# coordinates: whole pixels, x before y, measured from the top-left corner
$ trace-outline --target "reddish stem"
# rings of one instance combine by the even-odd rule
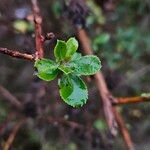
[[[116,101],[111,104],[116,105],[129,104],[133,103],[144,102],[150,102],[150,97],[146,98],[147,97],[142,97],[139,96],[135,97],[128,97],[122,98],[118,98],[117,101]]]
[[[33,13],[35,26],[35,37],[36,53],[36,59],[38,59],[43,58],[44,54],[43,43],[42,28],[41,25],[42,27],[42,18],[40,14],[40,10],[38,4],[37,5],[37,0],[32,0],[33,9]]]
[[[30,60],[30,61],[34,61],[35,59],[34,55],[31,54],[21,53],[19,51],[13,50],[8,50],[10,49],[0,47],[0,53],[2,53],[8,55],[12,57],[23,59]]]
[[[111,102],[110,100],[114,99],[112,95],[110,93],[108,89],[102,73],[103,72],[99,72],[94,75],[94,76],[96,83],[97,86],[101,97],[103,102],[103,106],[106,120],[108,124],[110,130],[113,135],[116,135],[117,130],[116,129],[116,124],[117,124],[113,113],[112,111],[112,107]],[[85,30],[83,29],[81,29],[77,28],[77,34],[81,43],[85,54],[90,55],[94,54],[93,53],[91,49],[90,42],[90,40]]]
[[[134,147],[129,133],[125,125],[123,118],[120,116],[115,107],[113,107],[113,109],[117,122],[119,126],[119,129],[122,135],[125,142],[126,142],[127,148],[129,150],[134,150]]]

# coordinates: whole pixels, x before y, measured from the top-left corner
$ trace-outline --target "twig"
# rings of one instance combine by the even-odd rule
[[[119,129],[127,146],[127,149],[130,150],[134,150],[134,147],[130,136],[128,131],[122,118],[117,111],[115,107],[113,109],[117,122],[119,126]]]
[[[40,10],[37,3],[37,0],[32,0],[33,9],[33,13],[35,26],[35,41],[36,49],[35,56],[31,54],[21,53],[19,51],[13,50],[8,50],[10,49],[0,47],[0,53],[6,54],[13,57],[18,58],[24,59],[28,60],[33,61],[36,59],[38,59],[42,58],[44,54],[43,45],[44,40],[47,40],[49,37],[49,39],[53,37],[52,33],[49,33],[45,39],[42,35],[42,27],[41,29],[42,21],[42,17],[40,15]]]
[[[8,55],[12,57],[23,59],[30,60],[30,61],[34,61],[35,58],[34,55],[31,54],[21,53],[19,51],[13,50],[8,50],[10,49],[0,47],[0,53],[2,53]]]
[[[35,45],[36,49],[35,56],[36,54],[35,58],[36,56],[35,60],[40,59],[44,57],[44,52],[43,45],[45,41],[54,37],[53,33],[46,33],[48,34],[44,37],[42,34],[42,17],[40,13],[40,8],[38,4],[37,0],[31,0],[32,4],[33,14],[35,29]],[[38,87],[38,92],[36,93],[37,99],[36,99],[38,106],[38,112],[41,113],[43,108],[42,109],[41,100],[45,94],[45,85],[43,82],[39,88]]]
[[[0,85],[0,92],[2,96],[6,98],[6,100],[15,106],[16,108],[21,109],[23,108],[23,104],[22,106],[21,101],[20,103],[14,95],[13,95],[6,89]]]
[[[36,49],[35,56],[30,54],[22,53],[21,53],[18,51],[12,50],[8,50],[10,49],[0,47],[0,53],[3,53],[16,58],[26,59],[32,61],[34,61],[36,59],[42,58],[44,54],[43,45],[44,40],[45,40],[43,36],[42,35],[42,27],[41,29],[42,21],[42,17],[40,15],[40,10],[37,3],[37,0],[32,0],[33,10],[34,19],[35,27],[35,41]],[[48,35],[51,36],[52,36],[52,34]]]
[[[38,59],[43,58],[44,54],[43,45],[44,39],[42,35],[42,26],[41,28],[42,24],[42,18],[40,14],[40,10],[38,4],[37,5],[37,0],[31,0],[33,9],[34,22],[35,26],[35,37],[36,53],[36,59]]]
[[[118,105],[127,104],[135,103],[144,102],[150,102],[150,97],[146,98],[147,97],[142,97],[139,96],[135,97],[128,97],[122,98],[118,98],[117,101],[111,103],[114,105]]]
[[[4,145],[3,150],[9,150],[16,136],[16,135],[18,132],[21,126],[25,123],[26,119],[23,119],[19,121],[14,127],[6,142]]]
[[[116,126],[117,124],[115,119],[115,115],[114,117],[112,109],[111,101],[115,101],[114,97],[111,94],[108,89],[105,81],[103,76],[101,72],[99,72],[94,75],[94,76],[99,92],[103,102],[103,106],[106,120],[108,124],[110,130],[113,135],[116,135],[117,129],[116,131]],[[81,29],[77,28],[77,34],[80,41],[82,45],[84,52],[84,53],[89,55],[93,54],[91,48],[90,44],[90,40],[84,29]]]

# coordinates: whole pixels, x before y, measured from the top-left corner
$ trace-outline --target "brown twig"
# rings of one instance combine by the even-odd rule
[[[115,118],[113,114],[111,102],[111,100],[115,101],[113,97],[109,91],[107,87],[106,83],[103,76],[101,72],[99,72],[94,75],[94,76],[99,92],[103,102],[103,106],[106,119],[107,122],[111,132],[114,135],[116,135],[116,123],[117,125]],[[84,53],[89,55],[93,54],[91,48],[90,44],[90,40],[85,30],[83,29],[77,28],[77,34],[80,41],[82,45],[84,52]]]
[[[23,119],[19,121],[14,127],[6,142],[4,145],[3,150],[9,150],[16,136],[16,135],[18,132],[21,126],[25,123],[26,119]]]
[[[117,100],[112,95],[109,91],[107,87],[106,82],[103,76],[102,72],[99,72],[94,75],[94,76],[99,92],[102,99],[105,116],[107,123],[109,127],[110,131],[113,134],[111,135],[116,135],[117,131],[117,124],[119,127],[121,133],[122,133],[125,142],[129,150],[133,150],[133,145],[129,134],[127,130],[128,129],[122,128],[125,126],[123,120],[121,116],[117,111],[115,107],[114,109],[112,106],[112,102],[116,102]],[[90,40],[85,30],[83,29],[77,28],[77,34],[80,41],[82,45],[83,49],[85,53],[86,54],[91,55],[89,54],[93,54],[92,51],[90,44]],[[125,137],[129,136],[127,137],[129,138],[125,138]]]
[[[8,55],[12,57],[23,59],[30,60],[30,61],[34,61],[35,59],[34,55],[31,54],[21,53],[19,51],[13,50],[8,50],[10,49],[0,47],[0,53],[2,53]]]
[[[33,13],[35,26],[35,41],[36,49],[35,56],[31,54],[21,53],[19,51],[13,50],[8,50],[10,49],[0,47],[0,53],[6,54],[13,57],[18,58],[24,59],[28,60],[33,61],[36,59],[42,58],[44,54],[43,46],[44,38],[42,35],[42,27],[41,29],[42,21],[42,17],[40,15],[40,10],[37,3],[37,0],[32,0],[33,9]],[[53,34],[49,34],[49,39],[50,37]]]
[[[20,103],[18,99],[17,101],[17,98],[13,95],[6,89],[2,86],[0,84],[0,92],[2,96],[6,98],[6,100],[16,107],[16,108],[21,109],[23,108],[23,104],[22,106],[21,101]]]
[[[42,20],[43,20],[41,15],[40,12],[40,8],[38,4],[37,0],[31,0],[32,4],[33,14],[35,29],[35,44],[36,50],[35,54],[36,56],[35,60],[40,59],[44,57],[44,50],[43,45],[45,41],[54,37],[54,34],[52,33],[46,33],[48,34],[44,37],[42,34]],[[36,94],[36,97],[37,95],[36,101],[38,105],[38,112],[41,113],[43,108],[42,109],[41,101],[42,103],[41,99],[44,98],[45,93],[46,89],[45,90],[45,85],[42,81],[40,88],[39,86],[38,91]]]
[[[134,150],[134,147],[129,133],[122,118],[119,113],[118,113],[116,108],[114,106],[113,111],[114,113],[118,124],[119,126],[120,133],[122,134],[123,138],[126,143],[127,147],[128,150]]]
[[[38,5],[37,0],[32,0],[31,3],[32,1],[33,13],[34,18],[35,30],[35,37],[36,53],[36,59],[38,59],[43,58],[44,54],[43,44],[44,40],[43,36],[42,35],[42,26],[41,28],[42,24],[42,18],[40,14],[40,10]]]
[[[122,98],[118,98],[117,101],[111,103],[114,105],[118,105],[127,104],[135,103],[144,102],[150,102],[150,97],[145,98],[147,97],[142,97],[139,96],[135,97],[128,97]]]

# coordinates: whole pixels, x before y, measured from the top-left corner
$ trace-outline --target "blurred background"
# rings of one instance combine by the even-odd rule
[[[22,112],[18,112],[11,104],[6,101],[4,96],[0,93],[0,148],[1,150],[16,123],[24,117],[29,117],[28,123],[22,126],[15,137],[11,149],[14,150],[100,150],[98,149],[122,150],[126,149],[121,136],[119,135],[115,138],[110,135],[108,128],[105,122],[102,105],[97,89],[94,82],[88,83],[89,95],[89,99],[86,105],[81,108],[77,109],[68,106],[60,99],[56,80],[51,82],[42,82],[33,75],[35,71],[33,67],[33,63],[23,60],[12,58],[6,55],[0,54],[0,85],[12,93],[25,107]],[[84,4],[82,0],[77,0],[78,4],[82,8],[84,13],[78,13],[75,2],[68,0],[46,0],[44,1],[39,1],[39,4],[43,18],[43,33],[52,32],[55,34],[56,38],[46,42],[44,45],[46,58],[53,58],[53,49],[57,38],[65,40],[72,36],[77,35],[74,26],[80,26],[86,29],[91,39],[91,44],[93,52],[102,60],[102,69],[110,91],[117,97],[122,97],[137,96],[150,91],[150,65],[150,0],[85,0]],[[30,0],[23,1],[21,0],[0,0],[0,47],[4,47],[17,50],[27,53],[34,53],[35,46],[34,35],[34,25],[30,20],[32,13],[32,6]],[[150,103],[138,103],[121,106],[118,109],[124,119],[132,139],[137,150],[149,150],[150,144]],[[71,121],[80,123],[83,127],[71,127],[65,124],[52,121],[50,123],[45,120],[41,120],[37,119],[39,115],[44,116],[49,116],[55,118],[63,118]],[[94,131],[90,131],[90,127],[94,128]],[[81,46],[78,51],[82,51]],[[85,125],[88,128],[83,128]]]

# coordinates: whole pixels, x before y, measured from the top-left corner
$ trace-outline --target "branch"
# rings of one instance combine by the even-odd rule
[[[17,133],[18,133],[19,130],[23,123],[24,124],[26,120],[27,119],[23,119],[17,123],[14,127],[7,140],[5,144],[4,145],[3,150],[9,150],[15,138]]]
[[[12,50],[8,50],[10,49],[0,47],[0,53],[2,53],[8,55],[12,57],[24,59],[28,60],[33,61],[36,59],[42,58],[44,54],[43,46],[44,38],[42,35],[42,31],[41,27],[42,21],[42,17],[40,15],[40,10],[37,4],[37,0],[32,0],[33,10],[34,19],[35,27],[35,41],[36,49],[35,56],[30,54],[22,53],[18,52],[20,51]]]
[[[41,28],[42,24],[42,18],[40,14],[40,9],[37,3],[37,0],[31,0],[32,4],[33,12],[34,19],[35,29],[35,38],[36,54],[36,59],[43,58],[44,54],[43,45],[44,39],[42,35],[42,26]]]
[[[127,149],[130,150],[134,150],[134,147],[129,133],[122,118],[118,112],[117,111],[115,107],[114,106],[113,110],[118,124],[119,128],[120,131],[127,146]]]
[[[23,107],[21,103],[21,102],[18,101],[16,97],[12,95],[9,91],[0,85],[0,92],[2,96],[6,98],[6,100],[16,107],[16,108],[20,109],[24,108]]]
[[[12,57],[23,59],[30,60],[30,61],[34,61],[35,60],[34,55],[31,54],[21,53],[19,51],[13,50],[8,50],[10,49],[0,47],[0,53],[2,53],[8,55]]]
[[[108,124],[110,130],[113,135],[116,135],[117,131],[116,129],[117,125],[117,123],[115,119],[115,117],[113,113],[112,108],[111,101],[115,101],[114,97],[111,94],[108,89],[102,73],[100,72],[99,72],[94,75],[95,81],[99,91],[100,95],[102,99],[104,111],[106,120]],[[90,40],[85,30],[83,29],[77,28],[77,34],[79,39],[81,43],[85,54],[89,55],[93,54],[92,51],[90,44]]]
[[[145,98],[147,97],[142,97],[138,96],[136,97],[130,97],[122,98],[118,98],[117,101],[112,102],[113,105],[117,105],[128,104],[142,102],[150,102],[150,97]]]

